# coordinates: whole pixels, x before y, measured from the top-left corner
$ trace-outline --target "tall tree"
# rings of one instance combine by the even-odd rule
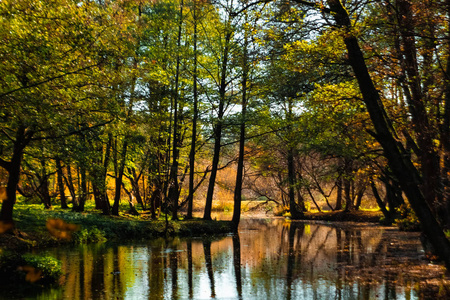
[[[234,193],[234,202],[232,222],[235,231],[237,232],[238,226],[240,220],[242,196],[243,177],[244,167],[245,146],[246,136],[246,122],[248,95],[249,66],[249,37],[248,28],[244,28],[244,39],[242,47],[242,63],[241,94],[241,112],[239,136],[239,147],[237,167],[235,188]],[[245,12],[244,22],[247,24],[248,18]]]
[[[179,161],[179,150],[181,142],[180,123],[179,111],[180,107],[179,98],[180,65],[181,61],[181,53],[180,55],[181,48],[182,30],[184,17],[183,15],[184,1],[180,0],[180,4],[178,20],[178,25],[176,45],[177,45],[176,54],[175,86],[173,93],[173,121],[172,164],[170,169],[169,182],[169,193],[168,197],[171,203],[172,209],[172,219],[178,219],[177,213],[178,209],[179,189],[178,175]]]
[[[193,0],[192,3],[193,41],[193,78],[192,82],[193,86],[193,105],[192,128],[191,145],[189,157],[189,189],[187,198],[188,206],[186,219],[192,219],[193,208],[194,190],[195,159],[196,154],[198,117],[199,112],[198,109],[198,49],[197,51],[198,44],[198,26],[199,18],[198,5],[199,5],[197,0]]]
[[[230,83],[229,75],[230,71],[229,59],[232,48],[232,38],[234,33],[232,24],[234,16],[233,9],[233,4],[232,1],[224,8],[225,18],[221,33],[224,35],[220,37],[220,57],[218,61],[219,62],[218,89],[218,102],[215,119],[213,126],[213,130],[214,146],[212,164],[208,187],[203,218],[206,220],[211,220],[212,205],[216,180],[220,157],[224,117],[225,111],[229,100],[227,94]]]

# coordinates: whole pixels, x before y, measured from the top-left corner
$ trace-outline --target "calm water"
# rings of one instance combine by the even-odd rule
[[[41,292],[37,299],[247,299],[419,299],[413,287],[419,283],[402,276],[402,271],[395,268],[383,268],[383,264],[399,265],[405,263],[404,254],[410,255],[414,264],[421,253],[422,249],[416,235],[399,234],[391,229],[369,226],[354,228],[347,226],[337,227],[297,222],[286,222],[282,219],[243,219],[238,235],[211,239],[162,239],[123,245],[106,244],[54,249],[48,251],[63,262],[63,269],[66,274],[62,287]]]

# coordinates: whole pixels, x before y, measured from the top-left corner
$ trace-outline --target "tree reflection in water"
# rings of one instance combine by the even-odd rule
[[[62,288],[43,291],[40,298],[51,299],[69,298],[74,299],[277,299],[421,299],[421,292],[413,288],[421,285],[420,281],[404,272],[409,269],[432,268],[424,270],[435,272],[436,277],[443,277],[438,266],[429,266],[421,258],[421,248],[417,234],[397,232],[391,229],[373,226],[358,227],[342,225],[338,227],[298,222],[286,222],[282,219],[243,219],[238,234],[214,239],[159,239],[144,243],[125,245],[113,245],[109,244],[81,247],[74,249],[52,249],[53,254],[63,261],[63,269],[66,274]]]
[[[233,261],[235,278],[237,295],[238,295],[238,299],[243,299],[242,294],[242,290],[241,259],[241,255],[240,238],[238,233],[234,233],[232,237],[233,253]]]
[[[214,276],[212,263],[211,248],[211,240],[206,238],[203,242],[204,253],[205,261],[205,265],[207,272],[210,284],[211,295],[211,299],[216,297],[215,289]]]

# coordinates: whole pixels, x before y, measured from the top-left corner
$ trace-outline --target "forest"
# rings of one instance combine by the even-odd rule
[[[89,202],[104,215],[118,216],[124,208],[134,215],[147,210],[152,218],[192,219],[194,211],[201,211],[203,220],[212,220],[211,213],[214,208],[228,206],[233,212],[232,222],[237,229],[244,200],[267,206],[300,220],[307,211],[350,211],[373,208],[381,210],[387,223],[413,213],[437,255],[450,267],[450,243],[446,235],[450,227],[450,1],[420,0],[330,0],[326,1],[270,0],[94,0],[90,1],[56,0],[7,0],[0,2],[0,141],[1,230],[13,221],[15,202],[38,203],[47,209],[57,206],[82,213]]]

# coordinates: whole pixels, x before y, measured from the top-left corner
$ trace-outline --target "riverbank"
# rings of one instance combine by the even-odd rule
[[[172,221],[163,219],[152,220],[149,215],[144,213],[139,216],[124,214],[117,216],[105,216],[93,209],[83,213],[74,212],[57,208],[53,210],[44,210],[38,205],[22,205],[18,204],[15,209],[15,229],[8,232],[0,234],[0,249],[19,250],[25,250],[33,248],[39,248],[71,243],[75,244],[106,241],[141,240],[164,236],[194,236],[226,234],[232,232],[230,221],[205,221],[201,219]],[[378,211],[361,211],[346,212],[342,211],[312,212],[306,212],[303,220],[334,222],[378,223],[383,214]],[[243,217],[261,217],[257,211],[251,210],[243,213]],[[259,212],[265,217],[272,217],[264,212]]]
[[[33,248],[40,248],[72,243],[76,244],[93,242],[135,240],[144,240],[164,236],[194,236],[227,234],[231,232],[231,221],[206,221],[199,219],[174,221],[165,219],[151,220],[147,215],[135,216],[124,214],[117,216],[105,216],[96,211],[91,211],[80,213],[60,209],[50,210],[44,210],[39,207],[27,205],[18,205],[15,210],[15,220],[14,229],[0,235],[0,249],[15,250],[27,250]]]

